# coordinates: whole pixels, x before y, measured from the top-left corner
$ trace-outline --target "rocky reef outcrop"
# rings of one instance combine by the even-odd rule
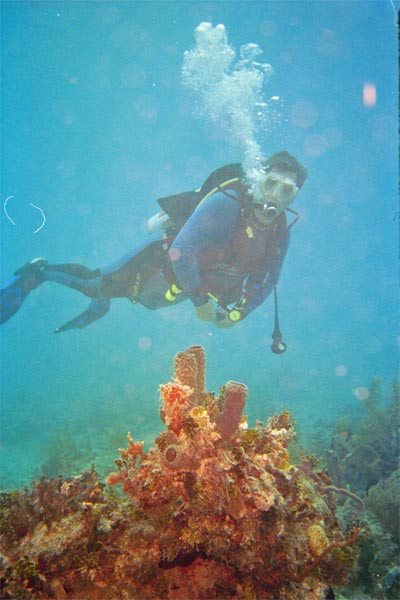
[[[292,417],[286,412],[271,417],[265,425],[260,422],[250,429],[243,414],[247,393],[246,385],[231,381],[222,386],[218,394],[206,392],[205,383],[205,354],[203,348],[195,346],[175,356],[173,381],[160,386],[160,415],[166,426],[149,450],[128,435],[128,447],[120,451],[116,472],[108,476],[107,485],[100,482],[95,470],[64,481],[60,479],[43,479],[30,490],[1,494],[0,530],[3,553],[1,565],[2,598],[84,599],[175,600],[227,599],[320,600],[328,588],[345,582],[357,558],[359,529],[342,532],[335,515],[335,496],[342,491],[334,486],[325,474],[314,470],[309,458],[293,465],[288,448],[294,434]]]

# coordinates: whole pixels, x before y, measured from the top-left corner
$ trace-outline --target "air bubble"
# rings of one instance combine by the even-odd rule
[[[234,49],[229,45],[224,25],[220,24],[213,28],[212,23],[202,22],[195,30],[195,47],[184,53],[184,61],[181,74],[183,85],[196,93],[198,113],[223,131],[227,142],[232,146],[239,146],[243,156],[243,164],[249,183],[254,186],[262,176],[262,167],[263,155],[257,136],[267,133],[270,107],[264,97],[263,88],[273,70],[270,64],[258,61],[262,51],[258,44],[250,42],[239,49],[239,61]]]

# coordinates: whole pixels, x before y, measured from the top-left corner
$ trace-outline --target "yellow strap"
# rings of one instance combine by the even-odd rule
[[[240,181],[240,177],[236,177],[226,181],[222,183],[217,187],[213,189],[205,196],[201,199],[196,208],[202,204],[207,198],[211,196],[219,190],[229,185],[229,184],[236,183]],[[249,224],[246,228],[246,233],[249,239],[251,239],[255,236],[253,230]]]
[[[165,295],[166,300],[170,302],[173,302],[176,298],[182,291],[174,282],[166,292]]]
[[[232,183],[235,183],[240,181],[240,180],[241,179],[238,177],[231,179],[221,183],[220,185],[214,188],[201,199],[196,208],[202,204],[206,199],[221,189]]]
[[[165,296],[166,300],[170,302],[174,301],[176,296],[172,294],[170,289],[169,288],[165,294]]]
[[[218,303],[218,298],[209,292],[207,293],[208,297]]]
[[[248,225],[245,230],[247,235],[249,239],[252,239],[254,236],[254,234],[253,230],[250,225]]]

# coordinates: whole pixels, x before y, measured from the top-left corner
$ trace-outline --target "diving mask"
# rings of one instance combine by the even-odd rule
[[[292,175],[288,173],[272,172],[259,184],[258,189],[257,200],[261,200],[261,202],[254,202],[253,205],[256,211],[264,216],[268,220],[272,220],[289,206],[297,194],[299,189]]]

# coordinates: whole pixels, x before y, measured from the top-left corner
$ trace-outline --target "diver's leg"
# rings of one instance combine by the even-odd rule
[[[91,269],[83,265],[74,263],[68,263],[64,264],[47,265],[46,269],[47,271],[62,272],[81,279],[93,279],[100,276],[100,269]]]
[[[166,261],[166,250],[162,240],[156,240],[142,248],[133,255],[129,256],[126,261],[118,265],[114,265],[114,270],[106,269],[101,269],[101,290],[103,297],[107,298],[116,297],[126,297],[132,299],[139,294],[145,282],[161,270]]]
[[[43,280],[52,282],[69,287],[78,291],[91,298],[98,298],[102,297],[101,290],[101,273],[99,269],[92,270],[82,265],[72,264],[65,264],[47,265],[43,274]]]
[[[44,280],[44,272],[47,265],[47,260],[40,258],[36,258],[31,261],[16,271],[12,277],[0,288],[0,323],[4,323],[14,315],[19,309],[30,292],[39,286]]]
[[[165,307],[172,306],[181,302],[187,299],[187,295],[174,284],[171,285],[169,281],[166,278],[164,272],[160,270],[157,274],[147,280],[143,285],[138,295],[130,300],[134,302],[138,302],[147,308],[155,310]]]
[[[82,314],[60,327],[56,329],[55,333],[60,333],[72,329],[80,329],[100,318],[109,311],[111,297],[126,297],[135,301],[143,285],[155,272],[159,272],[165,259],[165,249],[159,240],[149,244],[137,251],[122,258],[118,263],[114,263],[112,267],[91,271],[79,265],[51,265],[46,271],[46,280],[54,281],[77,289],[93,298],[89,306]]]
[[[110,299],[101,299],[93,298],[90,303],[88,308],[82,313],[73,319],[58,328],[53,332],[56,334],[73,329],[80,329],[86,326],[104,316],[108,311],[110,307]]]
[[[92,270],[82,265],[72,264],[64,264],[50,265],[45,259],[34,259],[16,271],[13,277],[0,290],[0,323],[4,323],[16,313],[30,292],[44,282],[49,281],[72,288],[99,302],[95,304],[82,321],[88,322],[87,318],[108,310],[109,305],[102,300],[109,300],[114,297],[122,297],[133,298],[139,293],[143,283],[160,270],[166,259],[166,249],[162,240],[156,240],[122,258],[110,268]]]
[[[0,290],[0,323],[4,323],[14,315],[19,309],[30,292],[46,281],[52,281],[70,287],[79,291],[92,298],[101,298],[100,283],[100,270],[91,270],[81,265],[72,264],[60,265],[49,265],[48,261],[42,258],[36,258],[26,264],[15,272],[13,276]]]

